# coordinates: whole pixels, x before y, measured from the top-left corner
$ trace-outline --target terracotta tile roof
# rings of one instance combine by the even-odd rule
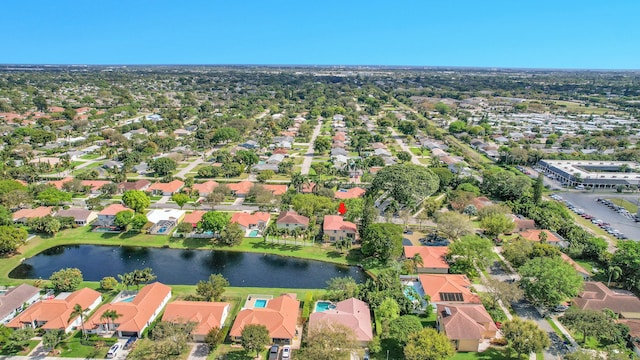
[[[121,204],[111,204],[98,213],[98,215],[109,216],[114,216],[118,213],[122,211],[128,211],[126,210],[133,211]]]
[[[63,112],[65,109],[62,107],[56,106],[52,106],[48,108],[48,111],[51,112]]]
[[[616,313],[628,312],[633,313],[640,313],[640,299],[631,293],[626,291],[609,289],[606,285],[600,282],[585,282],[583,292],[577,297],[573,299],[573,303],[577,306],[582,309],[601,310],[605,308],[610,309]]]
[[[232,215],[230,222],[232,223],[236,223],[244,227],[257,226],[259,222],[267,223],[270,219],[270,214],[265,212],[256,212],[252,214],[241,212],[237,212]]]
[[[273,154],[281,154],[285,155],[288,154],[288,150],[283,148],[277,148],[272,151]]]
[[[194,184],[192,187],[193,190],[196,191],[201,194],[207,194],[212,192],[219,184],[218,182],[211,180],[207,181],[207,182],[199,184]]]
[[[123,191],[132,190],[142,190],[147,187],[150,186],[151,182],[150,181],[145,179],[141,179],[134,182],[123,182],[119,184],[119,188],[125,190]]]
[[[47,322],[41,327],[46,330],[61,329],[66,329],[70,324],[69,318],[75,305],[79,304],[84,310],[101,298],[101,294],[94,290],[87,288],[83,288],[72,293],[64,299],[55,299],[45,300],[35,303],[7,324],[8,327],[19,328],[26,323],[31,323],[35,321],[42,322]]]
[[[32,209],[23,209],[19,210],[12,214],[12,217],[14,221],[22,219],[26,219],[39,218],[44,217],[53,213],[53,208],[51,207],[40,206],[40,207]]]
[[[55,187],[59,190],[61,190],[62,189],[64,184],[73,180],[73,177],[68,177],[60,180],[48,181],[47,184]]]
[[[461,302],[454,299],[460,294],[464,303],[481,303],[479,296],[471,292],[470,289],[471,283],[467,276],[458,274],[419,274],[419,280],[425,293],[430,296],[432,302],[442,302],[446,303],[453,302]],[[455,294],[453,300],[447,294]]]
[[[177,192],[184,186],[184,182],[179,180],[174,180],[168,183],[160,183],[160,182],[152,184],[148,189],[148,191],[154,191],[154,190],[162,192],[169,192],[173,193]]]
[[[229,312],[230,304],[225,302],[180,301],[175,301],[167,305],[161,321],[176,322],[193,322],[198,323],[192,334],[206,336],[212,328],[222,328]]]
[[[298,214],[294,211],[289,211],[285,212],[281,212],[276,221],[277,224],[293,224],[297,225],[308,226],[309,222],[309,218]]]
[[[286,185],[278,185],[268,184],[264,184],[263,187],[264,188],[272,192],[274,196],[278,196],[282,195],[287,192],[288,186]]]
[[[192,212],[187,214],[186,214],[183,220],[184,223],[188,223],[193,225],[194,227],[198,225],[196,224],[201,220],[203,216],[207,211],[200,210],[196,210]]]
[[[101,319],[102,314],[108,310],[114,310],[121,315],[118,319],[114,321],[118,326],[116,330],[126,332],[141,332],[148,324],[152,320],[152,316],[161,305],[166,298],[171,295],[171,287],[158,282],[155,282],[142,288],[131,302],[119,302],[107,304],[100,307],[85,323],[85,329],[95,329],[102,324],[104,324],[104,319]]]
[[[337,199],[345,199],[358,198],[363,196],[366,192],[366,190],[362,188],[359,187],[355,187],[347,190],[339,190],[334,193],[334,197]]]
[[[525,230],[532,229],[536,229],[535,221],[530,219],[522,218],[518,217],[517,215],[511,214],[512,219],[516,225],[515,226],[515,231]]]
[[[454,340],[463,340],[476,339],[480,340],[485,338],[484,334],[487,332],[496,332],[498,329],[490,316],[482,304],[462,304],[458,305],[446,304],[437,304],[437,314],[444,331],[449,339]],[[447,313],[446,309],[450,310]]]
[[[90,187],[92,191],[96,191],[100,189],[103,186],[111,183],[111,181],[99,180],[82,180],[81,183],[84,186]]]
[[[545,232],[547,235],[547,242],[558,242],[561,240],[558,238],[552,233],[548,230],[533,229],[529,229],[521,232],[518,234],[523,238],[532,241],[540,241],[539,237],[541,232]]]
[[[351,298],[337,303],[336,308],[320,312],[315,312],[310,315],[309,320],[309,330],[320,326],[324,322],[331,324],[341,324],[353,330],[356,336],[357,341],[366,342],[371,341],[373,337],[370,312],[368,304],[355,298]]]
[[[269,331],[270,338],[288,339],[292,339],[296,333],[297,320],[300,302],[289,295],[282,295],[278,297],[268,301],[265,308],[244,309],[239,312],[229,333],[232,337],[240,337],[244,326],[250,324],[258,324],[265,325]]]
[[[253,183],[249,181],[244,181],[237,183],[233,183],[227,184],[227,186],[231,191],[236,193],[238,195],[246,195],[249,191],[253,185]]]
[[[40,293],[40,289],[28,284],[24,283],[20,285],[11,289],[2,295],[0,295],[0,318],[5,318],[11,314],[15,312],[15,310],[19,308],[26,302],[35,296]]]
[[[438,268],[449,269],[449,265],[445,258],[450,249],[446,246],[404,246],[404,253],[406,258],[411,258],[419,253],[422,258],[423,262],[422,268]]]
[[[56,213],[56,217],[72,217],[76,220],[85,220],[85,221],[91,216],[93,212],[89,210],[82,208],[71,208],[64,210],[60,210]]]
[[[472,200],[473,205],[479,210],[486,206],[494,205],[493,204],[493,202],[489,199],[486,197],[477,197]]]
[[[343,217],[338,215],[324,215],[323,228],[324,231],[331,231],[335,230],[338,231],[342,230],[355,233],[357,230],[357,225],[351,222],[344,221]]]

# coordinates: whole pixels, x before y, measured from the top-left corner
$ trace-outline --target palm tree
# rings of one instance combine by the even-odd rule
[[[79,316],[80,318],[83,338],[86,338],[86,335],[84,325],[84,314],[89,310],[87,309],[83,309],[81,305],[76,303],[73,308],[73,311],[72,311],[68,320],[69,322]]]
[[[422,267],[424,264],[422,256],[418,253],[416,253],[411,259],[412,268],[415,274],[416,273],[418,272],[418,267]]]
[[[622,272],[621,268],[617,266],[609,266],[608,270],[609,276],[607,287],[609,286],[612,279],[615,280],[616,280],[621,276]]]

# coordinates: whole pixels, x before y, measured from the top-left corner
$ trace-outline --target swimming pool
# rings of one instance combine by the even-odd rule
[[[265,308],[267,303],[267,300],[263,299],[256,299],[254,303],[254,308]]]
[[[323,312],[328,310],[335,309],[336,307],[334,304],[328,301],[317,301],[316,303],[314,312]]]
[[[132,302],[134,300],[135,296],[130,296],[132,297],[128,297],[123,299],[117,302]]]
[[[253,230],[249,233],[249,237],[258,237],[259,233],[259,231],[257,230]]]

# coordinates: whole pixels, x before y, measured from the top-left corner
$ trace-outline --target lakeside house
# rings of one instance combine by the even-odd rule
[[[54,215],[55,213],[52,207],[41,206],[31,209],[21,209],[13,213],[12,216],[13,221],[17,223],[21,223],[25,224],[28,220],[32,219],[45,217],[49,215]]]
[[[74,223],[78,226],[85,226],[97,219],[97,213],[93,211],[82,208],[70,208],[68,209],[59,210],[56,214],[55,217],[71,217],[74,219]]]
[[[0,324],[6,324],[22,311],[40,299],[40,289],[28,284],[24,283],[16,287],[11,288],[4,293],[0,295]]]
[[[285,344],[291,344],[294,337],[298,335],[297,330],[297,321],[301,302],[295,299],[295,294],[285,294],[273,299],[263,300],[267,303],[262,303],[257,308],[254,301],[254,307],[242,309],[238,314],[229,333],[231,339],[236,342],[242,341],[242,331],[246,325],[251,324],[263,325],[267,327],[272,343]]]
[[[449,249],[447,246],[404,246],[404,257],[408,259],[418,255],[422,258],[422,265],[417,264],[417,272],[422,273],[445,274],[449,272],[449,264],[446,259]]]
[[[321,327],[325,323],[329,325],[335,324],[339,324],[353,330],[355,335],[356,340],[361,346],[365,347],[373,338],[373,334],[371,316],[371,312],[368,304],[360,300],[354,298],[350,298],[335,304],[335,308],[330,308],[326,310],[313,312],[309,317],[308,328],[311,330]]]
[[[95,225],[101,227],[114,227],[115,216],[120,212],[125,211],[134,211],[121,204],[112,204],[102,209],[98,214],[97,219],[94,224]]]
[[[357,233],[357,228],[356,224],[344,220],[342,216],[336,215],[325,215],[323,223],[323,232],[330,242],[334,242],[340,240],[348,239],[352,242],[356,241]]]
[[[309,218],[301,215],[294,211],[281,212],[276,221],[277,227],[279,229],[307,229],[309,224]]]
[[[103,305],[85,322],[85,328],[88,334],[101,334],[111,331],[115,331],[119,337],[130,337],[132,336],[141,337],[144,331],[157,317],[172,296],[171,287],[158,282],[144,286],[131,301],[118,301]],[[120,316],[116,319],[104,319],[103,314],[109,310],[115,311]]]
[[[176,301],[168,304],[163,314],[162,321],[177,323],[193,322],[197,324],[191,334],[194,342],[204,342],[206,335],[214,328],[221,329],[227,320],[230,310],[230,303],[224,302],[185,301]]]
[[[255,230],[259,230],[261,231],[265,229],[270,219],[270,214],[265,212],[256,212],[252,214],[247,213],[243,212],[238,212],[233,214],[230,220],[230,223],[237,223],[243,231]]]
[[[34,328],[41,328],[45,330],[61,330],[67,333],[80,326],[81,322],[80,316],[70,317],[76,304],[80,305],[84,309],[88,309],[89,312],[95,309],[102,301],[102,297],[100,293],[92,289],[84,288],[70,293],[62,293],[53,299],[43,300],[35,303],[26,310],[21,313],[8,323],[6,327],[15,328],[31,327]]]

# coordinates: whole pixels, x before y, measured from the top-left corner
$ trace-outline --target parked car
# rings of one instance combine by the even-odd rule
[[[282,359],[289,359],[291,354],[291,346],[289,345],[284,345],[282,349]]]
[[[568,310],[569,307],[566,305],[558,305],[553,308],[553,310],[556,312],[563,312],[567,310]]]
[[[117,354],[121,347],[121,344],[117,343],[110,347],[110,348],[107,353],[107,358],[114,358]]]
[[[279,351],[279,346],[275,344],[271,346],[268,359],[271,360],[276,360],[278,359]]]

